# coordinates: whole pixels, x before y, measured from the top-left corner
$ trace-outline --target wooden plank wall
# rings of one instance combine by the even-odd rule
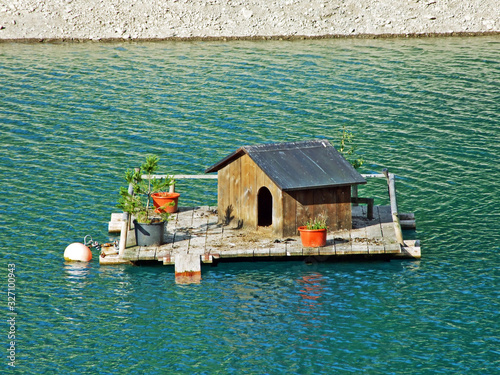
[[[248,171],[245,170],[241,173],[253,173],[255,180],[249,182],[252,193],[251,196],[250,204],[243,208],[249,212],[249,218],[246,227],[254,229],[257,229],[258,219],[258,197],[259,191],[262,187],[266,187],[270,191],[273,200],[272,215],[272,228],[274,233],[280,237],[282,234],[283,223],[282,216],[283,213],[282,208],[282,192],[278,187],[251,159],[248,155],[244,156],[249,159],[246,165],[249,169]]]
[[[325,215],[328,219],[327,224],[331,230],[337,230],[333,228],[338,228],[338,222],[334,219],[337,218],[338,206],[338,188],[331,188],[329,189],[319,189],[315,191],[314,198],[314,216]]]
[[[260,185],[257,185],[257,189],[259,189],[263,186],[267,187],[271,193],[273,198],[272,219],[272,223],[273,233],[281,237],[283,232],[283,219],[282,190],[263,172],[259,172],[263,177],[260,182]]]
[[[230,224],[237,225],[237,221],[240,220],[241,208],[240,204],[241,192],[241,157],[232,162],[229,166],[229,183],[230,189],[229,196],[230,206],[231,204],[233,209],[232,216],[234,216],[233,222]]]
[[[297,206],[298,206],[296,198],[288,192],[283,192],[283,222],[282,237],[285,237],[298,235],[297,227],[303,224],[301,223],[297,223]]]
[[[338,224],[335,230],[346,229],[352,229],[352,220],[351,197],[351,187],[349,186],[338,187],[338,200],[336,205],[337,211],[336,215]]]
[[[297,226],[303,226],[309,220],[314,217],[314,196],[312,190],[300,190],[298,191],[294,191],[291,195],[297,200],[296,207],[296,219],[295,219]]]
[[[331,231],[352,228],[352,218],[350,198],[350,186],[343,187],[292,191],[288,193],[284,193],[284,199],[283,206],[286,207],[285,212],[283,236],[289,236],[296,235],[298,226],[304,225],[308,221],[319,215],[324,214],[328,217],[328,226]]]
[[[229,192],[230,192],[229,179],[229,168],[228,166],[218,171],[218,213],[219,213],[218,217],[220,223],[225,223],[225,214],[226,210],[230,203],[229,202],[230,197]]]

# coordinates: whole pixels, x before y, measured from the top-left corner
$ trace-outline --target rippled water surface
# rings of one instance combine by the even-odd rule
[[[498,261],[500,237],[499,211],[500,39],[493,37],[474,38],[390,40],[334,40],[282,42],[74,44],[0,44],[0,228],[3,328],[1,365],[4,370],[14,370],[8,366],[8,264],[15,264],[16,372],[26,374],[335,374],[494,374],[500,366]],[[89,265],[64,263],[63,248],[89,234],[102,243],[108,241],[107,227],[124,171],[141,163],[146,154],[159,154],[162,172],[196,174],[244,144],[327,138],[338,144],[342,124],[353,132],[358,153],[366,160],[361,173],[379,172],[385,167],[397,174],[400,211],[416,213],[418,230],[404,235],[422,240],[423,260],[362,263],[238,263],[203,269],[201,285],[175,285],[172,267],[99,267],[96,254]],[[179,182],[183,205],[216,204],[216,183]],[[370,181],[360,194],[375,196],[378,203],[387,204],[384,181]]]

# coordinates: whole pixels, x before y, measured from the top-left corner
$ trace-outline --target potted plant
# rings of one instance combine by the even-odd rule
[[[321,215],[309,221],[303,226],[300,226],[298,229],[300,233],[301,240],[304,247],[321,247],[326,245],[327,229],[327,218],[323,215]]]
[[[155,207],[155,212],[161,213],[165,212],[170,213],[174,213],[178,211],[178,199],[180,194],[176,192],[156,192],[152,194],[153,203]]]
[[[126,181],[132,186],[132,193],[129,193],[128,189],[124,187],[120,187],[120,196],[117,207],[128,213],[134,217],[134,227],[138,246],[157,246],[163,244],[163,237],[165,229],[165,225],[169,217],[169,213],[163,210],[164,206],[160,207],[159,215],[154,214],[151,203],[152,194],[159,191],[167,189],[172,182],[172,178],[160,179],[156,179],[152,175],[158,168],[159,157],[155,156],[148,156],[140,168],[133,170],[127,170],[125,177]],[[148,177],[144,179],[141,177],[144,173]]]

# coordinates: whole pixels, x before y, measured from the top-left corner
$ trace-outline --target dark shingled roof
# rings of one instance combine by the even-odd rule
[[[316,140],[312,141],[293,142],[244,146],[240,148],[233,153],[207,169],[204,173],[216,172],[240,157],[246,153],[254,161],[281,190],[297,190],[359,184],[363,184],[367,182],[338,151],[327,140]]]

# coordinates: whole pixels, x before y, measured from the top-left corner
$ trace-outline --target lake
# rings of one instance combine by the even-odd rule
[[[121,43],[0,44],[0,230],[4,330],[0,337],[4,349],[1,368],[19,374],[457,374],[494,374],[500,366],[499,283],[500,37],[342,40]],[[172,266],[99,266],[97,251],[89,264],[66,263],[63,258],[64,247],[89,235],[100,243],[115,239],[107,234],[107,225],[117,201],[125,170],[140,165],[148,154],[159,155],[162,174],[198,174],[242,145],[326,138],[338,146],[343,125],[352,132],[357,154],[365,160],[360,173],[379,173],[384,167],[396,174],[400,212],[415,212],[418,231],[405,233],[405,237],[421,239],[421,261],[322,263],[306,264],[302,262],[227,263],[203,268],[200,285],[176,285]],[[216,182],[182,180],[175,187],[182,194],[180,205],[216,205]],[[388,204],[385,181],[371,181],[360,189],[360,196],[374,196],[377,204]]]

